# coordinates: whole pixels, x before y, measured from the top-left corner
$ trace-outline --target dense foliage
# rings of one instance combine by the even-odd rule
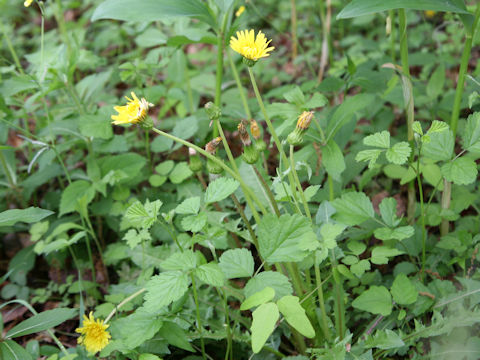
[[[136,0],[65,0],[35,1],[1,0],[0,125],[0,290],[0,359],[84,359],[93,358],[147,360],[170,359],[480,359],[480,254],[480,204],[477,161],[480,157],[480,3],[460,0]]]

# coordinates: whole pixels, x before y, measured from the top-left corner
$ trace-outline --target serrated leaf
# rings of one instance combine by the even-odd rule
[[[174,209],[177,214],[197,214],[200,208],[200,197],[196,197],[188,198],[186,199]]]
[[[341,150],[334,140],[330,140],[322,150],[322,158],[323,164],[327,173],[331,175],[335,180],[339,180],[342,173],[346,167],[344,158],[343,154]]]
[[[397,218],[396,212],[397,202],[394,198],[384,198],[380,204],[379,203],[379,208],[382,219],[385,223],[386,225],[390,227],[394,227],[398,225],[399,221]]]
[[[228,279],[246,277],[252,277],[254,270],[254,260],[252,255],[250,251],[246,249],[242,248],[243,249],[234,249],[225,251],[219,258],[219,265],[225,275]]]
[[[204,198],[205,203],[211,203],[220,201],[226,198],[236,191],[239,186],[239,182],[230,178],[222,177],[215,180],[209,184],[205,193]]]
[[[372,286],[367,290],[365,291],[352,302],[352,306],[357,309],[369,312],[373,314],[380,314],[384,316],[388,316],[392,310],[392,301],[391,296],[387,289],[383,286]]]
[[[442,121],[434,120],[431,125],[427,132],[427,134],[429,134],[446,131],[447,130],[449,129],[449,125],[446,123]]]
[[[411,226],[405,226],[399,227],[394,229],[386,227],[379,228],[374,231],[375,237],[381,240],[398,240],[400,241],[409,238],[414,235],[414,228]]]
[[[355,158],[357,162],[367,161],[369,162],[368,167],[370,169],[374,167],[378,158],[380,155],[384,150],[376,149],[366,149],[368,150],[363,150],[358,153],[357,154]]]
[[[304,308],[300,305],[298,297],[294,296],[285,296],[280,299],[277,303],[278,309],[282,314],[287,322],[295,329],[301,334],[308,338],[315,338],[315,331],[306,315]]]
[[[158,200],[151,202],[147,200],[144,205],[138,201],[137,201],[130,206],[125,213],[126,219],[134,226],[138,228],[143,228],[147,229],[151,227],[157,220],[159,213],[159,211],[162,205],[162,201]]]
[[[386,149],[390,148],[390,133],[387,131],[382,131],[368,136],[364,138],[363,143],[368,146],[377,147],[381,148]]]
[[[362,192],[348,192],[350,193],[343,194],[340,199],[334,200],[332,204],[335,208],[337,210],[336,219],[340,222],[347,225],[357,225],[369,219],[374,217],[374,210],[371,202],[367,196]]]
[[[304,217],[297,214],[293,215],[285,214],[279,217],[273,214],[268,214],[262,218],[256,230],[259,244],[259,250],[264,260],[270,263],[277,262],[287,262],[292,261],[297,262],[303,260],[308,254],[307,249],[317,244],[316,236],[312,229],[308,220]]]
[[[258,307],[252,314],[253,319],[251,328],[252,336],[251,334],[252,342],[252,349],[254,353],[260,352],[263,347],[270,336],[272,334],[279,316],[279,312],[276,304],[272,303],[266,303]]]
[[[418,296],[418,292],[415,287],[408,278],[405,274],[401,273],[396,276],[391,288],[391,293],[395,302],[401,305],[407,305],[412,304],[416,302]]]
[[[144,307],[147,312],[155,313],[165,306],[167,306],[174,301],[180,299],[187,290],[190,284],[190,281],[186,273],[179,271],[168,271],[152,277],[146,284],[146,291]]]
[[[151,238],[150,233],[145,229],[141,229],[138,233],[136,229],[131,229],[124,235],[123,240],[125,240],[126,241],[128,246],[132,249],[133,249],[143,241],[150,240],[151,240]]]
[[[401,165],[407,162],[409,155],[410,157],[411,150],[410,145],[406,142],[401,142],[396,144],[391,148],[386,151],[386,157],[389,162],[399,165]]]
[[[192,175],[193,175],[193,173],[190,169],[187,162],[178,162],[172,171],[169,175],[169,177],[170,181],[174,184],[180,184]]]
[[[385,350],[392,349],[400,348],[405,345],[400,335],[388,329],[383,331],[379,331],[373,336],[369,336],[365,341],[365,348],[376,348]]]
[[[463,149],[477,154],[480,153],[480,113],[476,112],[468,117],[466,126],[463,132],[462,141]]]
[[[288,295],[292,294],[293,290],[288,278],[284,275],[280,273],[271,271],[264,271],[257,275],[253,278],[248,281],[244,289],[243,289],[245,297],[249,297],[255,293],[260,291],[267,287],[272,287],[275,291],[275,299],[277,300],[282,297]]]
[[[216,287],[220,287],[224,285],[225,281],[225,277],[223,273],[218,264],[212,262],[207,264],[202,265],[196,269],[195,269],[194,273],[201,281],[205,283]]]
[[[112,325],[112,331],[115,329],[123,343],[127,348],[132,350],[153,337],[163,325],[163,321],[159,318],[141,309],[127,316],[114,321]],[[135,337],[131,335],[135,333]]]
[[[175,323],[174,322],[166,321],[160,329],[158,333],[159,336],[165,339],[168,343],[181,349],[186,350],[191,352],[195,352],[195,350],[189,342],[189,338],[185,330]]]
[[[403,252],[395,248],[391,248],[386,246],[377,246],[372,250],[371,257],[370,261],[375,264],[380,265],[387,264],[389,260],[389,257],[392,257],[403,254]]]
[[[207,223],[208,217],[207,219],[207,214],[203,212],[200,213],[196,215],[191,215],[184,218],[183,218],[181,222],[182,226],[185,230],[190,231],[194,233],[201,231]]]
[[[421,125],[419,121],[414,121],[413,125],[412,127],[414,132],[420,135],[423,135],[423,130]]]
[[[331,222],[331,223],[324,223],[320,229],[320,234],[322,238],[323,244],[327,249],[333,249],[337,246],[336,239],[341,233],[345,230],[346,226],[342,224],[336,223]]]
[[[195,254],[192,250],[185,250],[182,252],[177,252],[173,254],[160,264],[160,267],[165,270],[172,270],[187,271],[196,267],[197,260],[197,256]]]
[[[267,287],[262,290],[250,296],[241,304],[240,309],[242,311],[248,310],[254,307],[261,305],[270,301],[275,297],[275,293],[274,289],[270,287]]]
[[[431,139],[429,143],[423,144],[422,149],[422,155],[435,161],[444,161],[451,160],[453,155],[454,145],[454,139],[453,134],[449,129],[448,131],[436,132],[429,135]]]
[[[477,164],[471,159],[463,156],[445,164],[441,167],[441,171],[446,180],[452,182],[457,185],[467,185],[472,183],[476,181],[478,173]]]

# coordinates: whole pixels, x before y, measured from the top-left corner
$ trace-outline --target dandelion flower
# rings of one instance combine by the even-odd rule
[[[427,18],[433,18],[435,16],[436,12],[432,10],[427,10],[424,12]]]
[[[28,7],[32,4],[33,0],[25,0],[24,2],[24,6],[27,7]]]
[[[233,35],[230,40],[230,47],[235,51],[240,54],[245,58],[254,62],[263,57],[266,57],[270,55],[269,52],[275,49],[272,47],[267,47],[272,40],[268,40],[260,30],[257,35],[255,39],[255,34],[254,30],[244,30],[236,32],[236,39]]]
[[[239,17],[245,10],[245,5],[244,7],[243,5],[239,7],[235,14],[236,17]]]
[[[122,124],[130,124],[143,123],[148,113],[148,108],[154,105],[150,103],[144,98],[138,99],[134,92],[130,92],[133,99],[126,97],[128,101],[126,106],[115,106],[114,108],[118,113],[118,115],[112,115],[111,118],[113,120],[113,124],[117,125]]]
[[[108,344],[111,337],[110,333],[106,329],[110,326],[104,323],[104,321],[99,319],[95,320],[91,311],[88,317],[84,314],[83,327],[78,328],[74,331],[82,335],[78,338],[78,344],[83,344],[88,352],[94,354],[102,350]]]

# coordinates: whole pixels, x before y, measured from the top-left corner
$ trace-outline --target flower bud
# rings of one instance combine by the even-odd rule
[[[189,148],[189,167],[191,171],[195,173],[196,172],[201,171],[203,165],[202,161],[195,150],[191,148]]]
[[[219,145],[222,141],[222,139],[221,137],[217,137],[206,144],[205,149],[208,153],[213,154],[211,155],[215,154],[217,149]]]
[[[254,164],[258,161],[259,157],[259,153],[256,147],[252,144],[249,145],[244,147],[244,151],[242,155],[243,160],[247,163],[250,164]]]
[[[153,120],[149,117],[144,117],[142,121],[139,122],[140,126],[145,129],[148,130],[152,129],[154,124],[153,125]]]
[[[214,174],[221,174],[223,171],[223,169],[221,165],[214,161],[209,158],[208,160],[207,158],[207,169],[209,173]]]
[[[301,129],[302,130],[307,130],[313,118],[314,114],[312,111],[304,111],[299,117],[297,123],[297,128]]]
[[[221,115],[221,111],[220,108],[213,103],[211,102],[207,102],[204,107],[208,116],[211,121],[217,120],[219,119]]]
[[[265,142],[262,138],[258,138],[255,143],[255,148],[256,146],[257,151],[261,152],[265,151],[267,147]]]
[[[251,140],[246,128],[246,120],[242,120],[238,125],[238,129],[241,141],[244,146],[250,146],[251,144]]]
[[[288,135],[287,140],[290,145],[294,145],[295,146],[301,144],[303,141],[303,131],[301,130],[297,127]]]

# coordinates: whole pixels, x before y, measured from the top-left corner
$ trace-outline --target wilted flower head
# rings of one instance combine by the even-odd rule
[[[256,140],[260,139],[261,135],[261,133],[257,121],[253,119],[251,119],[250,122],[250,129],[251,133],[255,140]]]
[[[78,328],[74,331],[82,335],[78,338],[78,344],[83,344],[88,352],[94,354],[100,351],[107,346],[111,337],[110,333],[106,329],[110,326],[104,323],[104,321],[99,319],[95,320],[91,311],[88,318],[85,314],[83,321],[83,327]]]
[[[246,59],[250,60],[252,62],[248,65],[251,66],[260,58],[269,56],[270,51],[274,50],[274,47],[267,47],[272,40],[268,40],[260,30],[257,35],[255,39],[255,33],[253,29],[249,30],[238,31],[236,34],[237,37],[232,36],[230,40],[230,47],[235,51],[240,54]]]
[[[309,127],[314,115],[314,112],[310,111],[304,111],[299,117],[297,123],[297,127],[303,130],[305,130]]]
[[[33,0],[25,0],[24,2],[24,6],[27,7],[29,7],[33,2]]]
[[[236,17],[239,17],[245,10],[245,5],[244,7],[243,5],[239,7],[235,14]]]
[[[296,128],[288,135],[287,140],[291,145],[298,145],[302,143],[304,134],[308,129],[313,118],[314,114],[312,111],[305,111],[298,117]]]
[[[206,144],[205,149],[208,153],[212,154],[216,154],[215,153],[219,145],[222,141],[222,138],[220,137],[216,137],[216,138],[212,140],[208,143]]]
[[[251,140],[249,135],[247,131],[246,124],[246,120],[242,120],[238,125],[237,129],[238,129],[241,141],[244,146],[248,146],[251,145]]]
[[[126,97],[128,101],[126,106],[115,106],[114,108],[118,113],[118,115],[112,115],[111,118],[113,120],[113,124],[117,125],[122,124],[131,124],[142,123],[145,121],[149,108],[154,105],[150,103],[144,98],[139,99],[134,92],[130,92],[133,99]]]

